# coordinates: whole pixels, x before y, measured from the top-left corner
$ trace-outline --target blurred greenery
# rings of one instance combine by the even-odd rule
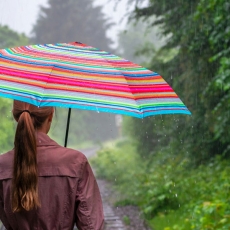
[[[47,0],[47,6],[41,6],[39,14],[36,23],[33,28],[33,34],[32,41],[37,44],[44,43],[71,42],[77,41],[86,44],[108,51],[113,51],[110,47],[112,40],[106,36],[106,32],[112,25],[112,24],[102,11],[102,6],[95,6],[92,0],[84,0],[84,2],[77,0]]]
[[[142,45],[144,49],[141,55],[148,57],[149,61],[145,66],[161,74],[166,81],[170,84],[191,112],[192,116],[183,116],[179,115],[171,116],[165,116],[153,118],[146,118],[143,122],[133,118],[127,118],[126,121],[131,128],[124,131],[136,140],[136,145],[140,154],[145,157],[151,155],[159,149],[170,144],[172,155],[182,151],[190,156],[194,165],[198,165],[204,163],[208,160],[216,155],[221,155],[230,156],[230,118],[229,114],[230,108],[230,83],[230,31],[229,27],[230,17],[230,2],[223,0],[196,0],[192,1],[172,0],[165,0],[161,1],[151,0],[146,0],[147,4],[144,6],[137,0],[131,0],[128,2],[136,2],[136,7],[130,17],[140,22],[144,20],[155,18],[153,22],[149,24],[148,30],[154,30],[156,26],[159,28],[160,35],[166,38],[165,45],[155,52],[150,52],[145,47],[145,34],[140,30],[143,35],[143,39]],[[156,38],[152,37],[152,45],[154,45]],[[140,133],[140,125],[144,131]],[[141,48],[137,46],[137,51]]]
[[[116,205],[122,205],[133,204],[139,206],[140,210],[147,221],[155,230],[171,230],[173,229],[182,230],[197,229],[195,230],[221,229],[229,229],[230,225],[230,166],[228,160],[218,156],[209,161],[206,165],[201,165],[196,168],[191,167],[191,159],[181,154],[174,156],[166,149],[155,154],[151,163],[141,159],[131,140],[123,140],[116,143],[111,147],[107,147],[100,150],[95,158],[91,161],[96,170],[97,176],[112,182],[121,195],[117,199]]]
[[[14,135],[15,127],[15,123],[11,112],[12,108],[12,100],[3,98],[0,98],[0,138],[0,154],[4,152],[13,148]]]
[[[8,48],[16,46],[20,46],[27,45],[29,41],[25,34],[19,34],[16,32],[12,30],[7,26],[3,25],[0,25],[0,49],[4,48]]]
[[[14,133],[15,127],[15,123],[11,113],[12,107],[12,100],[3,98],[0,98],[0,138],[0,153],[2,153],[13,148]],[[17,46],[22,46],[28,44],[29,40],[24,34],[19,34],[12,30],[7,26],[0,25],[0,48],[5,48]]]
[[[192,113],[192,116],[178,115],[165,115],[140,119],[124,117],[123,124],[123,139],[111,145],[104,147],[92,161],[98,176],[111,181],[120,193],[116,205],[123,205],[132,204],[138,206],[149,225],[156,230],[230,230],[230,168],[229,164],[230,148],[230,21],[230,2],[225,0],[196,0],[192,1],[176,0],[146,0],[147,4],[143,6],[139,4],[140,0],[129,0],[129,3],[136,2],[136,6],[130,17],[136,20],[136,24],[132,21],[127,26],[126,31],[119,34],[119,45],[116,51],[131,60],[142,63],[148,68],[161,74],[164,78],[173,88]],[[62,1],[49,0],[49,6],[42,8],[37,23],[34,27],[34,41],[39,42],[67,41],[70,34],[73,40],[79,40],[110,51],[111,40],[106,39],[105,32],[110,26],[101,13],[101,7],[91,8],[90,1],[86,1],[85,12],[92,12],[91,18],[76,6],[77,1],[68,0],[66,4]],[[115,137],[114,120],[112,115],[105,123],[105,118],[97,120],[94,113],[90,115],[84,111],[75,111],[74,117],[78,120],[71,120],[71,139],[70,143],[74,145],[86,139],[96,141],[106,140],[108,136]],[[0,112],[1,116],[0,131],[0,146],[2,151],[12,145],[5,136],[6,132],[12,139],[14,125],[6,119],[11,108],[9,101],[0,98]],[[19,35],[6,27],[0,26],[0,45],[3,47],[20,45],[27,41],[24,35]],[[59,126],[54,122],[54,130],[51,134],[59,140],[64,140],[64,132],[55,130],[55,125],[64,130],[65,122]],[[68,111],[60,109],[57,113],[57,120],[65,120]],[[72,20],[62,20],[68,7],[72,12],[66,16]],[[92,127],[95,132],[89,133],[89,121],[93,122]],[[97,136],[97,130],[104,130],[101,139]],[[98,31],[103,31],[103,39],[98,35]],[[164,43],[158,43],[163,37]],[[77,21],[85,23],[80,23],[76,26]]]
[[[164,78],[173,88],[192,113],[192,116],[176,115],[166,115],[146,118],[141,120],[136,118],[124,117],[122,134],[126,138],[121,142],[116,143],[114,147],[103,148],[92,162],[97,170],[97,175],[112,182],[121,195],[115,205],[134,204],[138,206],[149,225],[156,230],[219,230],[230,229],[230,181],[229,177],[230,169],[229,165],[230,147],[230,58],[230,13],[230,2],[223,0],[196,0],[192,1],[174,0],[146,0],[145,7],[140,0],[129,0],[129,3],[135,2],[136,6],[130,17],[140,23],[151,18],[155,18],[153,22],[148,25],[148,31],[154,31],[155,27],[160,28],[160,33],[166,40],[165,45],[158,50],[154,47],[156,37],[152,36],[151,41],[140,28],[143,40],[136,47],[136,52],[131,48],[131,44],[125,43],[120,39],[119,44],[123,52],[127,50],[127,55],[134,54],[139,55],[146,60],[142,63],[148,68],[161,74]],[[135,40],[135,34],[128,24],[125,38],[129,41]]]

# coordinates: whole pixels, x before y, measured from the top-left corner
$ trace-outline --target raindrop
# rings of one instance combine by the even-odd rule
[[[177,194],[174,195],[177,197]]]
[[[116,182],[116,177],[115,180]]]

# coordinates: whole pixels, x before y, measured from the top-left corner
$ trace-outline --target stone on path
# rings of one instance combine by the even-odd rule
[[[102,199],[103,203],[104,214],[105,218],[105,230],[116,230],[114,229],[121,230],[127,230],[125,226],[120,218],[121,217],[116,216],[111,205],[108,201],[109,197],[108,198],[108,193],[105,184],[106,183],[102,180],[97,179],[97,183],[98,183]]]

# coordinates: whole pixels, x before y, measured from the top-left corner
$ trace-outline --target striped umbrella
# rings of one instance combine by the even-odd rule
[[[143,118],[147,116],[161,114],[191,114],[190,112],[172,89],[160,75],[136,64],[115,55],[81,43],[74,42],[72,43],[63,43],[25,46],[0,50],[0,96],[23,101],[39,106],[54,106],[109,112]]]

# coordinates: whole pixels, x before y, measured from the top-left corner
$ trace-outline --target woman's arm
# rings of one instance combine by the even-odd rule
[[[104,221],[104,217],[101,197],[99,189],[95,178],[91,168],[86,158],[85,158],[83,163],[82,172],[82,176],[79,182],[77,190],[76,201],[76,224],[79,230],[101,230],[103,229]]]
[[[0,219],[5,228],[10,230],[11,228],[6,215],[4,209],[3,193],[3,190],[2,181],[0,181]],[[1,222],[0,225],[0,229],[5,229],[1,226]]]

